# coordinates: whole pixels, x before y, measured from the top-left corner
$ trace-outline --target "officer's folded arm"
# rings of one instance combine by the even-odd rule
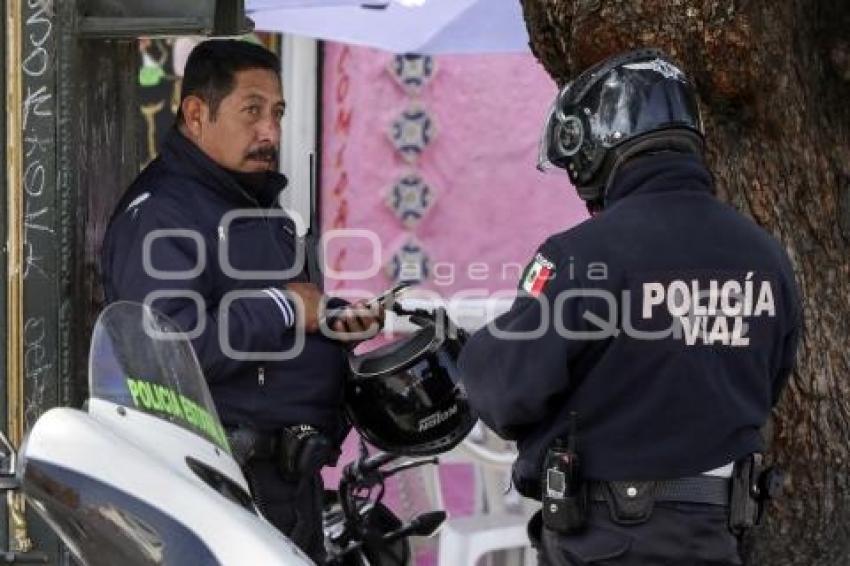
[[[207,379],[213,381],[225,379],[247,369],[252,370],[255,362],[240,360],[224,351],[222,342],[226,339],[228,348],[236,351],[251,352],[279,351],[285,347],[296,322],[293,305],[278,288],[256,289],[247,296],[223,304],[215,299],[211,270],[204,270],[194,278],[168,279],[165,290],[163,280],[144,267],[142,253],[150,253],[150,260],[159,271],[191,272],[199,265],[213,260],[209,257],[198,258],[198,245],[188,238],[160,237],[146,252],[143,243],[146,235],[155,231],[192,230],[203,233],[183,210],[168,199],[151,198],[145,210],[132,219],[120,218],[120,229],[116,229],[109,249],[105,249],[105,289],[108,301],[125,300],[148,303],[170,318],[192,336],[192,342]],[[220,336],[222,323],[227,325],[224,336]]]

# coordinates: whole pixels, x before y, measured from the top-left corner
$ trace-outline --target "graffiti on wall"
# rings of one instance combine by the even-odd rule
[[[24,423],[29,427],[47,407],[55,404],[55,395],[48,386],[56,381],[58,358],[55,343],[55,334],[49,327],[54,320],[55,306],[42,298],[49,297],[55,282],[51,275],[57,271],[56,240],[56,197],[53,180],[56,176],[56,129],[55,108],[56,102],[55,39],[56,35],[51,15],[43,4],[29,2],[25,7],[21,67],[24,83],[21,113],[23,132],[23,257],[22,276],[25,283],[24,302],[25,319],[23,332],[24,352],[23,357],[25,392],[24,407]]]
[[[351,48],[345,45],[342,49],[336,62],[337,80],[333,94],[336,107],[336,111],[333,121],[333,137],[329,140],[331,159],[331,201],[329,205],[334,211],[330,225],[330,230],[343,230],[348,227],[349,202],[348,200],[349,178],[346,168],[346,158],[350,135],[353,112],[353,106],[349,96],[352,78],[349,69]],[[329,261],[334,273],[342,272],[347,253],[346,247],[342,246]],[[338,290],[346,284],[341,278],[334,281],[334,289]]]

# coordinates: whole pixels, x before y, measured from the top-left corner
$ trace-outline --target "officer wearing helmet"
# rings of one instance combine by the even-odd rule
[[[470,405],[490,427],[519,446],[512,479],[522,494],[542,501],[542,508],[528,526],[543,564],[740,564],[738,537],[759,520],[767,498],[781,483],[779,474],[765,467],[761,432],[791,373],[802,325],[801,309],[791,264],[782,246],[763,229],[715,197],[712,176],[704,161],[703,131],[693,86],[680,68],[660,51],[643,49],[614,56],[585,71],[558,93],[541,140],[541,166],[564,169],[592,214],[590,220],[546,240],[528,266],[512,309],[472,336],[461,354],[460,365]]]

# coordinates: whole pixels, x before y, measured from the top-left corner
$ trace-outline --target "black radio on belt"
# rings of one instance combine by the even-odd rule
[[[542,486],[542,516],[545,526],[551,530],[562,533],[574,533],[584,528],[587,520],[587,487],[581,475],[581,465],[579,456],[576,451],[577,423],[576,412],[570,414],[570,432],[566,446],[561,439],[556,439],[554,445],[548,449],[543,471]]]

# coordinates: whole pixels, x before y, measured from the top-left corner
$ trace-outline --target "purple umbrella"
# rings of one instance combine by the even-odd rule
[[[327,40],[375,47],[398,53],[415,53],[438,54],[463,53],[528,52],[528,37],[519,0],[246,0],[247,12],[254,21],[258,30],[281,32]]]

